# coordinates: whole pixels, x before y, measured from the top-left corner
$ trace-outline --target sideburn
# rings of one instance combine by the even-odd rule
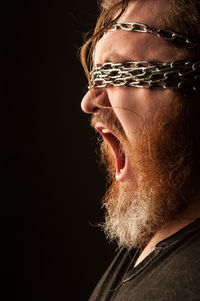
[[[133,161],[137,158],[136,164],[143,179],[143,183],[141,189],[147,190],[151,189],[155,199],[162,200],[165,202],[165,206],[160,206],[170,215],[174,214],[176,216],[193,196],[198,191],[197,179],[199,175],[199,157],[197,163],[196,149],[200,147],[196,140],[196,128],[194,131],[194,126],[195,120],[192,120],[193,111],[188,99],[181,98],[176,95],[171,101],[169,107],[162,112],[157,112],[154,116],[153,123],[146,125],[142,135],[138,139],[138,146],[134,155]]]

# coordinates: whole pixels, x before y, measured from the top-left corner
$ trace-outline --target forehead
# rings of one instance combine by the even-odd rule
[[[169,8],[169,1],[167,0],[132,0],[134,1],[129,1],[128,7],[118,21],[123,22],[132,22],[133,18],[137,18],[137,21],[142,23],[146,23],[151,27],[155,26],[156,22],[158,18],[162,18],[162,16]]]
[[[108,61],[117,62],[121,62],[129,60],[138,61],[144,60],[157,61],[171,61],[175,59],[178,59],[177,50],[175,46],[156,36],[148,33],[139,33],[130,31],[118,30],[116,31],[108,31],[97,43],[94,54],[94,60],[95,64],[102,64]],[[145,0],[141,1],[131,1],[128,6],[128,7],[117,23],[128,22],[140,22],[155,28],[156,26],[156,21],[166,10],[168,6],[168,1],[156,0]]]

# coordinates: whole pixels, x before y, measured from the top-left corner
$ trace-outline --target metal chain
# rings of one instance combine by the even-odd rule
[[[172,31],[164,29],[153,29],[148,26],[148,25],[141,23],[137,22],[129,23],[131,22],[127,22],[123,23],[116,23],[112,25],[109,29],[111,31],[117,31],[115,30],[121,29],[127,31],[133,31],[143,33],[149,33],[157,35],[159,37],[172,42],[186,45],[188,47],[200,47],[200,43],[192,40],[189,38],[182,35],[176,33]]]
[[[126,85],[132,87],[142,88],[165,89],[171,89],[189,91],[200,91],[200,61],[194,62],[189,61],[185,60],[177,60],[179,61],[165,62],[166,63],[158,62],[141,61],[139,62],[134,61],[130,61],[123,63],[116,63],[108,62],[100,66],[95,66],[92,72],[90,73],[91,77],[91,85],[89,88],[95,87],[99,88],[103,88],[110,85],[117,87]]]
[[[131,61],[123,63],[116,63],[108,62],[100,66],[95,66],[90,74],[91,84],[89,88],[94,87],[103,88],[109,85],[118,87],[126,85],[128,86],[142,88],[165,89],[171,89],[189,91],[200,91],[200,61],[195,62],[186,60],[177,60],[179,61],[165,62],[166,63],[159,62],[139,61],[141,62]],[[157,35],[159,37],[174,43],[184,44],[188,47],[200,47],[200,43],[192,40],[184,36],[165,29],[152,29],[146,24],[135,22],[133,23],[128,22],[124,23],[114,23],[109,29],[111,32],[120,29],[127,31],[133,31],[141,33],[149,33]]]

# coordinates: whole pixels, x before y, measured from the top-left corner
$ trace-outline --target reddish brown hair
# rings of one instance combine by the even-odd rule
[[[197,40],[200,38],[200,0],[169,0],[169,9],[160,16],[157,21],[157,27],[172,30],[175,32],[180,33],[187,36],[192,37]],[[84,44],[81,49],[80,54],[81,61],[88,78],[89,76],[89,71],[92,67],[92,54],[95,46],[98,39],[106,30],[112,23],[116,22],[119,17],[120,17],[127,7],[128,3],[132,1],[143,1],[141,0],[99,0],[100,14],[96,24],[96,26],[92,35]],[[184,48],[179,51],[184,51],[185,57],[196,59],[199,59],[199,49],[188,49]]]
[[[101,0],[103,1],[98,1],[100,8],[101,11],[99,17],[97,21],[96,26],[92,35],[84,44],[81,49],[80,54],[81,61],[85,71],[88,78],[89,80],[89,73],[88,66],[90,70],[92,66],[92,55],[97,41],[100,36],[105,32],[107,28],[119,18],[126,8],[130,0]],[[118,13],[117,17],[114,18],[114,14],[115,16],[117,12]]]

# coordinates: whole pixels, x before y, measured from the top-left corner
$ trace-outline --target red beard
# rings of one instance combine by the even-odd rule
[[[196,135],[194,128],[194,123],[191,123],[191,111],[189,106],[177,97],[173,98],[168,108],[155,114],[150,122],[146,121],[142,130],[136,137],[137,142],[137,146],[133,149],[127,140],[124,132],[118,120],[112,111],[107,109],[102,110],[101,114],[95,116],[92,122],[93,126],[99,120],[108,124],[117,132],[121,143],[128,152],[132,162],[133,174],[139,174],[141,179],[137,184],[134,180],[121,184],[115,180],[115,160],[108,144],[104,140],[101,144],[101,162],[106,168],[110,185],[103,200],[103,204],[106,209],[106,221],[104,227],[107,236],[111,239],[116,239],[120,245],[125,247],[144,246],[152,237],[155,233],[163,227],[166,222],[181,216],[181,212],[185,206],[190,200],[197,190],[197,176],[199,173],[199,164],[195,164],[196,153],[199,146],[195,145]]]

